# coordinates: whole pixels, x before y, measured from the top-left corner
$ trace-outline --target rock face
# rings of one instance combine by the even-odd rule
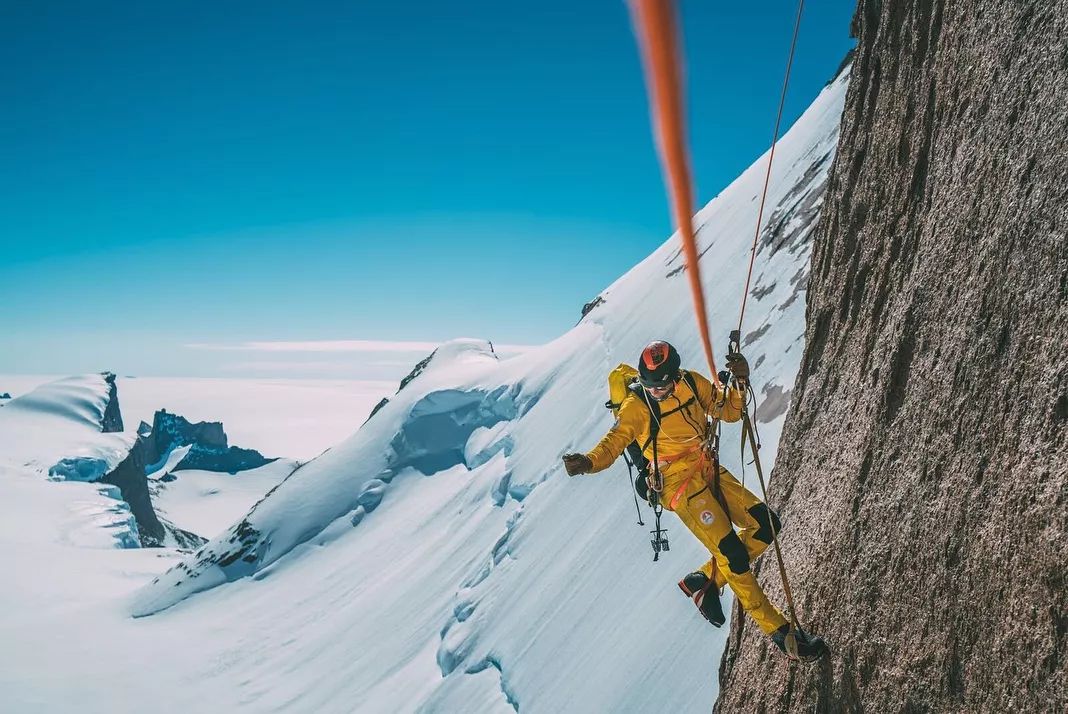
[[[605,302],[603,296],[599,295],[596,298],[584,304],[581,310],[581,317],[583,318],[587,316],[591,311]]]
[[[134,444],[126,458],[117,467],[100,479],[103,482],[117,486],[121,492],[122,499],[127,502],[137,522],[141,545],[145,547],[154,547],[162,545],[165,537],[164,527],[158,518],[151,500],[146,475],[145,442],[139,438]]]
[[[227,436],[220,422],[190,422],[182,416],[170,413],[165,410],[156,411],[151,428],[143,422],[138,430],[139,440],[145,443],[147,463],[151,465],[158,464],[176,447],[191,446],[190,451],[174,469],[196,469],[233,473],[262,466],[275,460],[263,456],[258,451],[229,446]]]
[[[396,392],[398,394],[428,367],[438,350],[434,350],[425,358],[417,363],[409,373],[409,374],[402,379]],[[382,398],[374,407],[364,422],[365,425],[378,412],[390,402],[389,398]]]
[[[950,711],[1065,711],[1068,646],[1068,382],[1065,352],[1068,310],[1068,2],[860,2],[853,20],[857,47],[835,163],[814,247],[808,292],[806,346],[780,446],[769,499],[783,514],[782,542],[802,619],[832,643],[833,658],[808,668],[786,665],[752,624],[737,617],[721,667],[718,711],[893,712]],[[774,600],[784,602],[772,553],[761,561],[759,575]]]
[[[109,399],[102,418],[102,433],[119,433],[125,430],[124,428],[118,396],[118,392],[116,382],[116,376],[112,373],[108,372],[103,374],[105,380],[109,387]]]
[[[110,484],[118,487],[123,500],[127,502],[136,521],[140,542],[143,547],[156,547],[164,544],[165,530],[156,513],[151,500],[146,477],[146,446],[143,440],[138,438],[125,459],[117,466],[101,478],[101,482]],[[106,371],[103,375],[109,389],[109,396],[101,421],[101,433],[118,433],[124,430],[115,374]]]

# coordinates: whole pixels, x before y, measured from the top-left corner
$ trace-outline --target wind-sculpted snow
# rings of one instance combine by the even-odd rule
[[[490,393],[474,390],[447,390],[430,393],[413,406],[406,420],[390,445],[395,455],[391,465],[395,469],[411,466],[428,475],[465,462],[465,451],[470,437],[476,430],[492,428],[502,421],[514,419],[518,414],[513,390],[501,387]],[[482,451],[472,455],[476,463],[482,456]]]
[[[0,524],[0,535],[5,543],[16,543],[13,550],[22,550],[21,543],[32,538],[82,549],[127,549],[140,547],[138,527],[127,503],[122,500],[118,488],[110,485],[79,482],[50,483],[41,479],[35,472],[0,464],[0,499],[5,505],[5,515]],[[13,573],[5,571],[5,575],[16,580],[20,577],[30,577],[29,573]],[[33,553],[21,553],[15,557],[31,559]],[[33,567],[41,567],[42,563],[36,563]]]
[[[80,481],[89,482],[98,481],[106,475],[111,469],[106,459],[87,456],[61,459],[49,469],[48,474],[50,478],[57,480]]]
[[[134,440],[133,436],[111,431],[121,420],[111,405],[114,394],[113,376],[105,373],[64,379],[45,384],[24,395],[10,401],[0,413],[0,459],[61,479],[70,476],[77,480],[91,480],[109,472],[125,459]]]
[[[153,582],[137,600],[134,610],[137,615],[151,614],[201,590],[251,575],[289,553],[294,547],[319,535],[339,518],[354,526],[381,504],[395,476],[411,468],[429,475],[463,463],[470,435],[516,417],[537,402],[537,394],[525,393],[519,385],[500,386],[492,389],[472,388],[433,389],[436,381],[479,376],[499,362],[488,343],[460,339],[438,349],[434,362],[418,376],[426,391],[402,390],[385,409],[348,441],[297,470],[252,508],[248,515],[222,535],[199,550],[190,561],[182,563]],[[369,455],[372,444],[381,445]]]
[[[67,378],[45,384],[9,402],[0,413],[0,468],[7,467],[8,478],[16,478],[13,474],[47,476],[48,480],[93,483],[84,493],[90,494],[70,504],[70,513],[82,515],[84,522],[77,524],[78,517],[66,518],[56,525],[60,539],[66,542],[76,542],[75,534],[87,545],[97,545],[101,540],[119,548],[139,547],[139,529],[128,504],[123,501],[118,488],[97,483],[118,467],[129,455],[134,439],[132,435],[114,432],[123,426],[117,403],[114,376],[106,373]],[[13,510],[21,507],[16,502],[8,506]],[[71,493],[65,490],[56,492],[55,496]]]
[[[57,542],[83,547],[136,548],[140,546],[138,525],[117,487],[97,483],[127,457],[133,437],[112,432],[122,424],[115,401],[114,377],[109,374],[95,374],[51,382],[9,402],[0,413],[0,479],[4,480],[7,527],[13,534],[33,530],[51,531],[50,537]],[[46,510],[40,514],[25,510],[31,499]],[[49,481],[80,482],[59,484],[47,483],[45,475]],[[22,521],[39,520],[32,525]]]

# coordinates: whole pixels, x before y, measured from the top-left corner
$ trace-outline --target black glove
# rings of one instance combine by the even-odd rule
[[[727,355],[726,367],[741,386],[747,385],[750,375],[750,368],[748,363],[744,356],[739,352],[732,352]]]
[[[646,472],[639,472],[634,482],[634,485],[637,496],[648,503],[650,500],[650,491],[648,484]]]
[[[578,453],[569,453],[562,456],[565,469],[569,476],[573,476],[590,473],[593,468],[592,460],[584,454]]]

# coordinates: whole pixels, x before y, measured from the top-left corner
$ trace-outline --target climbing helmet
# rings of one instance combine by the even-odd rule
[[[638,366],[639,376],[639,382],[652,393],[657,392],[663,393],[663,397],[654,393],[653,396],[660,398],[666,397],[670,393],[669,389],[679,377],[681,359],[674,347],[665,341],[659,340],[650,343],[643,351],[640,357]]]

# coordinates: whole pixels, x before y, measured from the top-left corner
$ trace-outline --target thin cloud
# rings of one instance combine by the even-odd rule
[[[351,370],[353,365],[340,362],[312,361],[298,362],[291,362],[267,360],[263,361],[248,361],[232,363],[221,365],[220,369],[227,371],[258,371],[262,370],[277,371],[332,371]]]
[[[190,343],[183,346],[188,349],[214,351],[265,352],[274,353],[285,352],[296,353],[382,353],[408,352],[427,353],[436,349],[443,343],[435,342],[406,341],[346,340],[321,340],[319,341],[250,341],[235,343]],[[534,348],[530,345],[493,344],[494,350],[500,353],[518,354]]]
[[[440,343],[409,341],[330,340],[319,341],[251,341],[236,343],[193,343],[185,345],[186,348],[200,350],[259,352],[298,352],[313,353],[332,352],[355,353],[382,352],[426,352],[437,348]]]

